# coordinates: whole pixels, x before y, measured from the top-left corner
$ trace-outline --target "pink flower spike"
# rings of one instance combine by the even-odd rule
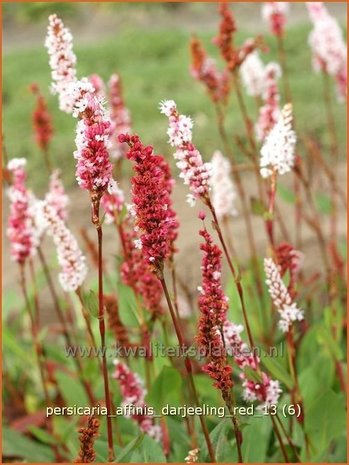
[[[263,83],[264,89],[262,93],[263,105],[260,107],[258,120],[255,126],[256,137],[259,141],[263,141],[276,123],[280,114],[280,105],[279,107],[280,98],[278,86],[278,80],[281,76],[281,68],[277,63],[271,62],[266,66],[264,70]]]
[[[191,119],[185,115],[181,115],[177,112],[176,103],[172,100],[167,100],[160,103],[160,112],[166,115],[169,120],[169,125],[167,133],[169,137],[169,143],[178,150],[173,154],[177,162],[177,166],[181,171],[180,176],[183,180],[184,184],[188,185],[191,192],[187,197],[188,204],[194,206],[197,198],[201,198],[207,204],[210,188],[211,164],[203,162],[201,154],[198,150],[192,143],[192,131],[193,123]]]
[[[286,104],[282,110],[277,122],[273,127],[267,136],[261,149],[260,170],[262,177],[268,177],[275,173],[282,175],[291,171],[295,162],[295,150],[297,139],[296,134],[292,127],[293,116],[291,104]]]
[[[127,218],[126,223],[127,229],[123,228],[124,256],[124,261],[120,268],[122,282],[130,287],[141,297],[144,308],[154,315],[162,314],[163,310],[161,302],[163,293],[161,284],[149,267],[149,265],[144,258],[142,248],[142,243],[138,235],[131,218]]]
[[[113,181],[107,192],[103,196],[101,200],[101,205],[105,212],[105,223],[110,224],[114,222],[117,214],[121,212],[125,204],[124,192],[122,190],[115,181]]]
[[[323,2],[306,2],[310,17],[313,23],[314,27],[309,36],[309,41],[313,55],[313,67],[316,72],[323,71],[334,77],[337,84],[337,94],[340,101],[345,100],[347,93],[347,47],[340,27],[336,19],[330,15]]]
[[[7,233],[11,246],[11,258],[19,264],[23,266],[27,259],[31,257],[35,254],[39,239],[34,219],[34,198],[30,191],[28,191],[25,184],[26,178],[26,174],[25,170],[26,162],[25,158],[16,158],[9,161],[7,168],[13,176],[12,184],[8,191],[8,195],[10,202],[10,212],[8,222]]]
[[[73,103],[70,92],[69,86],[76,81],[76,57],[73,51],[73,38],[68,28],[66,28],[60,18],[54,14],[49,17],[49,22],[45,44],[50,58],[49,62],[51,70],[52,84],[51,89],[53,94],[58,94],[60,109],[68,113],[72,112]]]
[[[93,74],[88,77],[89,81],[93,87],[96,96],[103,100],[105,99],[106,92],[106,88],[103,79],[97,74]]]
[[[119,384],[122,398],[122,402],[121,406],[125,409],[125,416],[133,419],[139,426],[142,431],[154,439],[158,442],[162,440],[162,435],[160,427],[154,424],[153,418],[147,414],[146,410],[147,408],[145,401],[146,390],[145,389],[142,381],[138,375],[130,370],[127,365],[116,359],[114,360],[115,370],[113,378],[117,380]],[[130,413],[126,410],[128,405],[130,408]],[[134,409],[135,413],[131,413]]]
[[[289,2],[265,2],[262,7],[262,16],[264,20],[268,23],[272,33],[277,36],[283,36],[284,30],[287,20],[287,16],[289,12]]]
[[[258,401],[259,403],[257,410],[261,410],[266,406],[276,405],[282,391],[279,382],[271,379],[268,375],[261,371],[259,366],[260,362],[259,358],[254,354],[248,346],[242,339],[240,335],[244,328],[242,325],[237,325],[227,320],[223,324],[223,334],[227,353],[232,356],[234,361],[241,370],[240,377],[242,379],[243,393],[243,398],[248,402]],[[245,371],[246,367],[255,372],[256,377],[261,379],[258,381],[249,379],[249,374]]]
[[[200,211],[198,215],[198,218],[203,221],[205,220],[206,216],[205,212],[201,211]]]
[[[223,291],[221,280],[221,259],[222,253],[218,246],[214,244],[212,238],[205,228],[199,232],[204,240],[200,247],[203,252],[202,263],[202,285],[199,289],[200,293],[199,300],[199,304],[200,316],[198,328],[197,342],[203,351],[207,361],[203,369],[214,381],[214,386],[218,388],[221,392],[224,400],[229,403],[233,384],[231,376],[233,370],[228,363],[225,348],[222,340],[221,331],[225,321],[228,308],[228,300]]]
[[[229,92],[230,88],[229,83],[229,77],[227,72],[219,72],[213,59],[208,56],[200,41],[195,37],[191,39],[190,48],[192,58],[191,71],[192,76],[197,80],[201,81],[205,86],[210,97],[215,102],[223,101],[223,104],[227,102]]]
[[[240,75],[245,88],[248,95],[254,97],[261,97],[264,91],[265,87],[265,67],[263,63],[260,58],[259,54],[256,49],[255,51],[249,54],[243,62],[240,67]]]
[[[40,92],[37,85],[34,84],[30,87],[37,100],[35,109],[32,116],[35,139],[39,148],[45,152],[47,152],[50,143],[53,135],[52,119],[48,109],[46,100]]]
[[[134,162],[134,170],[135,174],[132,180],[132,197],[136,219],[136,225],[140,232],[140,238],[142,246],[142,250],[146,261],[151,267],[154,272],[162,273],[164,261],[172,256],[173,250],[173,242],[176,236],[177,222],[175,214],[172,208],[172,204],[170,196],[170,186],[171,178],[164,170],[164,160],[162,156],[154,155],[152,146],[144,146],[137,135],[132,136],[124,136],[124,140],[129,144],[130,148],[126,157]]]
[[[109,159],[109,152],[110,122],[102,102],[93,92],[85,91],[76,96],[73,113],[80,118],[77,124],[75,143],[77,148],[73,155],[77,159],[76,170],[76,178],[81,188],[88,190],[91,194],[95,192],[100,199],[112,182],[112,165]]]
[[[302,321],[304,318],[304,314],[302,310],[297,307],[296,303],[294,303],[286,287],[281,278],[280,269],[271,258],[264,258],[264,267],[268,289],[270,295],[273,303],[280,315],[279,326],[283,332],[288,332],[295,321]]]
[[[115,160],[125,157],[127,151],[127,147],[123,142],[118,139],[118,135],[131,132],[131,120],[129,112],[125,105],[123,97],[121,79],[118,74],[113,74],[110,78],[108,85],[109,87],[109,101],[111,125],[111,148],[110,150],[111,158]]]
[[[75,291],[81,286],[85,279],[87,274],[86,260],[80,249],[76,240],[72,233],[66,226],[61,218],[57,214],[56,209],[44,201],[38,209],[38,219],[46,229],[49,235],[51,236],[56,247],[58,262],[61,268],[58,278],[63,290],[67,292]]]
[[[216,214],[219,219],[226,217],[235,216],[237,215],[236,205],[237,195],[235,187],[230,176],[231,170],[231,166],[229,160],[223,156],[223,154],[219,150],[215,151],[211,160],[212,171],[211,175],[212,201]]]
[[[65,193],[64,187],[61,178],[61,173],[58,169],[52,172],[50,177],[49,188],[49,192],[46,194],[45,199],[49,205],[53,207],[56,211],[57,214],[64,222],[67,218],[67,213],[66,208],[70,202],[68,197]]]

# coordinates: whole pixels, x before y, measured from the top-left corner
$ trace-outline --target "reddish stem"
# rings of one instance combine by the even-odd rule
[[[112,415],[108,376],[106,355],[105,332],[104,307],[103,280],[103,251],[102,247],[103,239],[102,227],[99,220],[99,200],[97,206],[94,212],[97,213],[98,223],[96,226],[98,241],[98,293],[99,309],[98,311],[99,327],[101,341],[102,361],[102,365],[104,386],[105,400],[107,411],[107,425],[108,447],[108,455],[109,461],[114,461],[115,456],[114,453],[113,437],[111,415]]]
[[[163,288],[166,299],[178,341],[184,362],[185,368],[187,372],[189,384],[193,397],[196,407],[200,407],[200,404],[193,377],[192,370],[192,365],[187,353],[185,349],[186,345],[180,326],[176,318],[176,316],[168,290],[165,280],[161,272],[162,277],[158,276],[159,279]],[[215,455],[213,447],[205,421],[203,416],[199,416],[199,418],[207,446],[209,455],[212,462],[216,462]]]

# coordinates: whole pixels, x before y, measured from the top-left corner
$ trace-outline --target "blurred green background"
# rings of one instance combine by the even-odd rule
[[[52,155],[56,164],[67,167],[64,171],[64,178],[68,186],[74,184],[74,120],[58,110],[57,98],[49,94],[50,74],[47,54],[44,43],[48,15],[56,11],[70,28],[74,37],[74,48],[78,61],[78,75],[83,76],[98,72],[106,82],[113,72],[118,72],[123,80],[126,103],[131,112],[134,130],[148,143],[153,144],[158,152],[170,153],[166,133],[166,119],[158,112],[158,103],[163,98],[175,98],[181,112],[191,115],[195,121],[195,141],[206,158],[211,157],[213,150],[221,147],[215,122],[213,109],[202,85],[194,80],[189,73],[190,60],[188,46],[190,38],[193,33],[203,40],[210,54],[217,58],[219,66],[223,65],[211,40],[217,33],[219,18],[216,4],[196,3],[191,4],[165,3],[154,4],[138,3],[75,3],[3,3],[4,24],[3,33],[3,129],[6,147],[9,157],[25,156],[29,159],[29,177],[33,186],[41,192],[46,186],[46,179],[41,176],[43,163],[39,151],[33,142],[31,114],[35,104],[34,97],[29,91],[29,84],[37,82],[48,100],[54,123],[55,133],[52,148]],[[314,74],[311,67],[311,54],[307,41],[311,26],[304,3],[292,4],[286,36],[286,46],[291,86],[294,102],[298,133],[310,131],[323,140],[325,118],[322,100],[322,77]],[[236,3],[232,5],[239,30],[236,39],[237,44],[247,37],[263,33],[270,50],[262,56],[264,63],[277,58],[275,38],[269,35],[266,25],[260,20],[260,5]],[[228,129],[230,134],[243,133],[242,121],[233,95],[230,103],[228,115]],[[346,117],[345,105],[336,104],[336,113],[344,158]],[[346,3],[330,3],[327,8],[344,24],[346,15]],[[252,117],[257,117],[255,100],[245,97]]]

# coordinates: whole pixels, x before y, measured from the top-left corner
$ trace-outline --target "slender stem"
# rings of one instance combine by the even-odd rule
[[[174,259],[172,257],[170,264],[171,275],[173,292],[174,298],[174,305],[177,319],[180,320],[179,308],[178,303],[177,281],[177,277]]]
[[[301,170],[299,169],[295,171],[304,189],[309,206],[313,215],[313,219],[308,221],[309,224],[315,232],[318,242],[320,252],[323,262],[326,273],[330,296],[331,300],[335,297],[336,291],[336,286],[334,281],[332,278],[332,272],[329,260],[327,256],[326,249],[327,251],[326,241],[323,232],[321,228],[321,219],[316,208],[315,203],[311,189],[310,189],[308,180],[304,176]]]
[[[179,324],[176,318],[176,316],[168,290],[165,280],[163,276],[158,276],[162,286],[166,299],[178,341],[184,362],[185,368],[187,373],[189,384],[194,400],[196,406],[199,408],[200,404],[194,381],[192,371],[192,365],[187,353],[186,354],[185,347],[186,347],[184,338]],[[203,416],[199,416],[199,418],[207,446],[211,462],[216,462],[215,455],[213,447],[205,421]]]
[[[227,247],[233,258],[239,265],[240,263],[237,253],[236,248],[235,246],[234,248],[234,242],[232,238],[232,232],[231,234],[230,224],[229,220],[227,216],[225,216],[222,221],[223,225],[224,232],[227,239]]]
[[[297,249],[302,250],[303,245],[302,238],[302,199],[300,189],[300,183],[298,178],[296,174],[294,172],[294,180],[295,202],[295,214],[294,212],[295,218],[294,217],[295,223],[295,232],[296,230],[295,244]]]
[[[59,299],[51,276],[50,271],[45,258],[41,247],[39,245],[38,250],[38,254],[48,285],[52,298],[55,310],[58,318],[61,324],[63,329],[63,333],[66,343],[67,347],[72,347],[72,343],[70,335],[63,311],[59,302]],[[82,382],[91,405],[95,405],[96,403],[95,397],[89,384],[85,378],[82,378]],[[78,357],[73,357],[77,369],[77,373],[83,373],[83,369],[81,361]]]
[[[50,156],[48,148],[44,148],[42,151],[44,160],[46,167],[47,170],[49,175],[52,173],[52,165]]]
[[[304,138],[304,143],[310,156],[314,159],[315,163],[320,165],[322,167],[325,174],[329,180],[333,188],[341,201],[345,210],[347,207],[347,201],[346,194],[344,190],[338,183],[332,166],[328,164],[322,155],[315,141],[309,138],[308,139]]]
[[[337,168],[339,153],[336,126],[333,109],[331,91],[329,77],[328,73],[324,71],[323,73],[323,88],[326,114],[328,130],[330,139],[330,144],[331,152],[333,159],[333,171],[335,182],[337,177]],[[331,236],[333,243],[336,243],[337,233],[337,196],[332,188],[332,197],[331,232]]]
[[[284,445],[278,428],[274,418],[272,417],[274,416],[270,416],[271,420],[273,424],[273,428],[277,438],[280,445],[281,450],[285,461],[285,463],[290,463],[286,450]]]
[[[228,408],[230,412],[233,426],[234,433],[236,440],[237,449],[238,457],[238,463],[243,463],[242,448],[241,449],[242,441],[242,434],[236,417],[233,410],[232,405],[227,405]]]
[[[242,207],[242,211],[245,224],[250,251],[250,253],[259,294],[261,296],[263,292],[259,270],[258,264],[257,251],[251,220],[249,213],[249,207],[247,201],[247,197],[240,175],[239,171],[233,170],[232,173],[239,195]],[[232,161],[234,167],[236,162],[234,154],[230,147],[230,146],[224,125],[224,117],[220,108],[217,104],[216,107],[217,122],[220,135],[226,152]]]
[[[249,117],[241,89],[239,78],[235,70],[232,74],[233,78],[234,86],[236,92],[238,103],[243,119],[245,125],[246,133],[250,146],[253,156],[252,160],[255,168],[255,172],[258,190],[260,199],[263,200],[264,196],[263,188],[260,177],[257,156],[257,147],[253,131],[253,125]]]
[[[40,308],[38,292],[36,277],[33,259],[31,258],[29,261],[29,266],[33,287],[34,295],[35,313],[34,317],[36,326],[40,328]]]
[[[84,301],[82,296],[82,292],[81,288],[78,288],[75,292],[79,299],[81,305],[81,309],[83,317],[85,321],[87,330],[89,336],[90,342],[95,349],[97,345],[93,332],[90,319],[90,316],[87,310],[86,310]]]
[[[277,38],[277,43],[279,59],[281,65],[282,71],[283,92],[285,101],[291,103],[292,101],[291,93],[290,88],[288,77],[288,73],[286,61],[286,57],[284,45],[284,39],[282,35],[278,35]]]
[[[255,358],[256,356],[255,351],[253,350],[255,346],[251,330],[248,319],[244,298],[243,290],[240,279],[235,269],[229,254],[219,223],[215,210],[213,206],[209,200],[208,205],[210,210],[213,217],[215,227],[225,255],[237,289],[241,305],[245,324],[249,341],[250,346],[254,353]]]
[[[275,416],[278,423],[279,423],[280,427],[284,434],[286,438],[288,443],[292,449],[298,462],[301,463],[301,460],[298,454],[296,447],[291,438],[287,432],[281,420],[278,415],[277,413]]]
[[[273,171],[271,178],[269,198],[269,200],[268,217],[266,221],[266,227],[270,243],[271,246],[273,250],[275,249],[274,232],[274,227],[273,229],[274,221],[274,212],[276,193],[277,175],[275,171]]]
[[[103,281],[103,248],[102,250],[103,238],[102,227],[99,220],[99,201],[96,211],[98,218],[98,223],[96,226],[98,241],[98,293],[99,309],[98,314],[100,335],[101,341],[102,363],[104,386],[105,400],[107,411],[107,425],[108,447],[108,455],[109,461],[114,461],[115,456],[114,453],[113,437],[111,415],[112,415],[111,404],[111,400],[110,396],[106,354],[105,331],[104,308]]]

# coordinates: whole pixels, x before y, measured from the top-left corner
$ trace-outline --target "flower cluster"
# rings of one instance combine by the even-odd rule
[[[33,203],[34,199],[30,191],[28,191],[25,184],[26,178],[25,165],[26,167],[26,160],[22,158],[16,158],[9,161],[7,168],[12,175],[12,184],[8,191],[8,195],[10,202],[10,210],[8,222],[7,233],[11,246],[11,258],[22,266],[27,259],[35,254],[38,243],[38,235],[35,227]]]
[[[76,458],[75,463],[91,463],[95,461],[96,455],[94,448],[94,444],[95,440],[98,435],[99,428],[100,424],[98,419],[92,416],[88,418],[87,427],[83,427],[79,429],[79,434],[80,448],[77,459]]]
[[[121,134],[126,134],[131,132],[131,120],[129,112],[125,105],[122,93],[121,77],[114,73],[110,78],[109,83],[109,102],[110,108],[111,130],[111,145],[110,154],[112,159],[118,159],[124,157],[127,151],[127,145],[119,142],[118,137]]]
[[[55,169],[52,173],[50,177],[49,186],[49,190],[45,197],[46,203],[54,208],[58,217],[64,221],[67,219],[67,213],[66,209],[70,202],[68,197],[65,193],[64,187],[61,178],[61,173],[59,169]]]
[[[42,222],[48,233],[52,237],[56,248],[58,260],[61,270],[59,274],[59,281],[64,291],[68,292],[77,290],[81,286],[87,275],[87,271],[86,260],[81,251],[75,238],[71,232],[66,226],[61,218],[57,214],[56,210],[44,200],[37,211],[38,221]]]
[[[105,98],[106,91],[104,82],[102,78],[97,74],[93,74],[88,77],[88,81],[90,82],[94,89],[94,93],[99,99],[104,100]]]
[[[266,137],[264,144],[261,150],[260,169],[261,174],[263,177],[267,177],[275,173],[282,175],[290,171],[294,167],[295,157],[296,135],[292,127],[292,104],[286,104],[281,113],[277,122]]]
[[[227,3],[221,3],[219,7],[220,13],[222,18],[219,29],[219,33],[217,37],[212,40],[219,49],[221,54],[227,65],[228,71],[233,71],[242,65],[246,58],[258,48],[262,43],[261,36],[254,39],[248,39],[239,47],[234,47],[234,34],[237,30],[234,18],[232,12],[231,12]]]
[[[59,98],[59,105],[61,110],[69,113],[72,111],[73,103],[70,88],[70,84],[76,82],[76,57],[73,51],[72,36],[68,28],[66,28],[60,18],[54,14],[49,17],[49,23],[45,45],[48,51],[50,58],[51,75],[53,83],[51,89],[54,94],[58,94]]]
[[[277,36],[282,36],[284,32],[285,25],[287,20],[287,16],[289,12],[289,2],[265,2],[262,7],[262,16],[264,20],[268,23],[272,33]]]
[[[264,91],[265,87],[265,67],[263,63],[260,58],[259,54],[257,49],[246,57],[240,68],[240,74],[241,78],[246,90],[247,94],[253,97],[261,97]]]
[[[191,39],[190,47],[192,57],[191,72],[194,78],[200,81],[204,84],[211,99],[215,102],[221,102],[226,103],[229,93],[230,88],[229,83],[229,77],[227,72],[219,72],[213,59],[207,56],[207,54],[201,42],[195,37]]]
[[[277,81],[281,76],[281,67],[276,63],[271,62],[264,68],[263,83],[264,89],[262,93],[263,105],[260,107],[258,120],[255,126],[256,136],[259,141],[263,141],[273,127],[277,122],[280,115],[280,108],[279,106],[280,98]]]
[[[36,95],[37,100],[35,109],[32,116],[35,139],[40,149],[44,151],[47,151],[51,140],[53,135],[52,119],[47,107],[47,103],[43,95],[39,91],[39,87],[34,83],[31,87],[32,92]]]
[[[138,413],[130,416],[131,418],[137,422],[142,432],[147,434],[154,439],[159,442],[162,436],[160,428],[156,425],[155,425],[152,417],[146,414],[146,406],[145,399],[146,391],[140,378],[137,374],[133,372],[123,363],[116,359],[114,360],[115,370],[113,377],[118,381],[123,401],[122,402],[122,406],[130,405],[138,410],[144,410],[144,413]]]
[[[132,179],[132,197],[136,219],[136,226],[140,233],[140,244],[145,260],[151,267],[154,272],[162,272],[164,261],[171,256],[173,249],[172,241],[173,239],[173,232],[177,221],[172,209],[172,202],[169,193],[169,187],[167,178],[162,167],[165,159],[160,155],[154,155],[152,146],[144,146],[137,135],[131,136],[122,134],[119,137],[120,142],[126,142],[130,148],[127,154],[127,158],[133,161],[135,174]]]
[[[304,316],[303,311],[297,307],[296,303],[294,303],[287,289],[280,276],[280,269],[271,258],[264,260],[264,268],[266,276],[266,283],[268,287],[268,290],[274,305],[277,309],[280,315],[279,326],[283,332],[288,332],[294,322],[303,320]]]
[[[76,168],[76,178],[81,188],[89,191],[90,193],[95,192],[100,198],[104,192],[113,186],[112,175],[112,165],[110,161],[108,152],[110,132],[110,122],[103,105],[100,99],[91,92],[86,91],[76,98],[74,106],[75,115],[80,117],[77,125],[75,142],[77,148],[74,153],[74,157],[77,161]]]
[[[295,287],[298,275],[301,269],[303,261],[303,256],[302,252],[294,249],[292,245],[284,242],[277,246],[275,250],[276,258],[277,262],[280,267],[280,274],[282,278],[288,270],[289,274],[289,284],[287,288],[289,293],[292,298],[296,295]]]
[[[185,463],[195,463],[198,461],[199,451],[201,451],[197,448],[191,450],[189,450],[188,455],[184,458]]]
[[[124,325],[120,317],[120,314],[118,302],[114,295],[104,295],[104,302],[106,311],[108,318],[108,325],[110,329],[113,333],[116,341],[122,348],[132,347],[136,346],[129,340],[128,330],[127,326]]]
[[[222,339],[221,332],[225,321],[228,308],[228,302],[227,298],[224,294],[221,281],[221,259],[222,253],[218,246],[214,244],[212,238],[205,228],[199,232],[205,241],[199,246],[203,253],[201,271],[202,269],[202,285],[199,289],[200,292],[199,301],[200,318],[199,319],[197,341],[205,356],[207,361],[203,369],[214,381],[214,386],[220,390],[225,401],[229,401],[230,397],[230,391],[233,385],[231,377],[232,369],[227,361],[227,356]]]
[[[242,325],[237,325],[227,320],[224,324],[223,329],[223,335],[227,353],[232,356],[235,362],[242,371],[239,376],[242,380],[243,392],[243,396],[246,401],[251,402],[258,401],[260,404],[258,408],[261,409],[266,406],[275,405],[278,403],[279,397],[282,391],[278,381],[272,379],[265,373],[261,371],[259,366],[260,360],[251,350],[248,346],[242,339],[240,335],[244,328]],[[244,371],[246,367],[254,372],[256,376],[261,379],[258,381],[249,379],[248,374]]]
[[[323,2],[306,2],[314,27],[309,37],[309,42],[312,49],[313,57],[313,66],[316,71],[324,71],[334,77],[337,83],[337,92],[340,99],[345,99],[347,91],[347,47],[344,41],[342,31],[336,19],[329,14]]]
[[[128,285],[134,290],[135,294],[141,297],[144,308],[154,314],[159,314],[163,313],[161,302],[162,298],[162,288],[160,283],[154,274],[150,271],[148,263],[144,259],[142,249],[136,247],[134,243],[138,244],[139,238],[134,228],[130,227],[128,231],[124,230],[122,232],[125,251],[124,261],[121,266],[121,278],[124,284]]]
[[[217,217],[220,218],[237,215],[237,211],[235,205],[237,197],[235,187],[230,177],[231,166],[229,160],[225,158],[220,151],[215,151],[211,160],[212,168],[211,180],[212,194],[212,201]]]
[[[194,207],[196,199],[200,197],[204,202],[208,201],[210,186],[210,178],[211,164],[203,162],[201,154],[198,150],[192,143],[192,133],[193,121],[187,116],[181,115],[177,112],[176,103],[172,100],[167,100],[160,103],[160,111],[169,118],[169,127],[167,133],[169,137],[169,144],[177,149],[173,157],[177,160],[177,167],[181,170],[180,177],[184,180],[184,184],[188,185],[192,193],[187,196],[188,203]]]
[[[109,188],[107,192],[103,196],[101,200],[101,205],[105,212],[104,220],[106,224],[110,224],[114,222],[117,214],[121,212],[124,206],[125,196],[124,198],[124,193],[115,181],[114,181],[109,184]]]
[[[237,29],[233,15],[229,8],[228,3],[221,3],[219,7],[220,14],[222,18],[220,23],[218,36],[213,39],[214,43],[219,49],[222,56],[226,62],[229,69],[234,69],[236,53],[233,46],[233,36]]]

